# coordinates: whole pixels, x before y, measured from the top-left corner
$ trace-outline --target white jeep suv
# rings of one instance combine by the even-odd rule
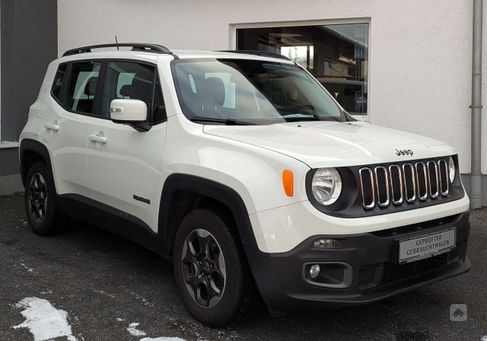
[[[469,271],[470,265],[466,253],[469,230],[469,201],[461,182],[457,156],[453,148],[436,140],[355,121],[305,69],[282,56],[257,51],[221,52],[170,51],[161,45],[135,43],[89,46],[70,50],[49,66],[37,100],[30,108],[28,120],[20,138],[21,175],[25,186],[26,213],[33,231],[45,236],[59,229],[62,216],[85,220],[134,241],[172,261],[177,285],[186,307],[195,318],[211,326],[222,326],[238,315],[247,303],[254,284],[270,311],[276,313],[290,308],[313,305],[349,305],[375,301]]]

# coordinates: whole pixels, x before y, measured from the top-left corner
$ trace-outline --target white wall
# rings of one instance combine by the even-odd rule
[[[127,0],[58,0],[59,54],[69,48],[88,44],[112,42],[116,34],[122,42],[139,41],[160,43],[174,49],[225,49],[230,47],[230,24],[298,20],[313,20],[347,18],[370,18],[369,112],[372,123],[401,129],[445,140],[456,148],[460,155],[462,173],[470,172],[470,115],[472,2],[465,0],[311,0],[252,0],[240,1],[218,0],[182,0],[178,1],[144,0],[133,1]],[[484,170],[487,174],[487,151],[484,147]]]

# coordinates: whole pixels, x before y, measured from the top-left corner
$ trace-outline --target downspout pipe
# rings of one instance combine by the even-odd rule
[[[472,59],[472,83],[471,116],[471,197],[470,195],[472,209],[480,208],[482,205],[482,189],[481,158],[481,130],[482,124],[481,120],[482,106],[481,96],[482,90],[482,27],[483,5],[483,0],[473,0],[473,36]]]

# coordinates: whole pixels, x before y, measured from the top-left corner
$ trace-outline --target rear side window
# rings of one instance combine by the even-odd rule
[[[148,122],[155,124],[162,122],[165,118],[164,104],[160,85],[158,79],[155,66],[142,63],[121,61],[109,62],[107,73],[106,88],[106,95],[103,105],[103,113],[108,116],[111,101],[115,99],[139,99],[147,104]]]
[[[55,76],[54,79],[51,91],[52,95],[57,101],[61,102],[61,93],[64,82],[67,66],[67,64],[61,64],[59,66]]]
[[[66,97],[63,104],[68,110],[81,113],[94,114],[94,110],[97,93],[97,87],[102,63],[89,61],[87,62],[80,62],[72,63]]]

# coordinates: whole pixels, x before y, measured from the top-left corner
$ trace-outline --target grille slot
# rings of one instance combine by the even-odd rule
[[[389,195],[389,175],[386,167],[382,166],[378,166],[374,169],[377,192],[377,202],[380,207],[386,207],[390,204]]]
[[[438,197],[439,193],[439,186],[438,171],[438,167],[436,162],[432,161],[428,161],[427,163],[428,173],[429,195],[434,199]]]
[[[363,200],[362,204],[365,209],[372,209],[375,205],[375,189],[374,178],[373,173],[371,169],[366,167],[359,170],[361,190]]]
[[[425,163],[423,162],[417,162],[415,165],[416,177],[416,181],[418,189],[418,196],[419,200],[423,201],[427,199],[428,195],[428,181],[427,168]]]
[[[449,196],[449,174],[448,163],[444,158],[437,160],[433,160],[393,164],[388,166],[380,165],[369,167],[363,167],[359,169],[360,190],[362,197],[362,205],[364,209],[370,210],[376,207],[385,208],[391,205],[397,206],[407,203],[413,203],[419,201],[425,201],[429,198],[436,199],[440,196],[445,197]]]
[[[397,165],[391,165],[390,167],[389,165],[390,183],[392,195],[392,201],[394,205],[399,205],[403,203],[403,185],[401,168]]]
[[[407,202],[410,203],[415,201],[416,199],[416,184],[415,177],[414,168],[411,163],[406,163],[402,166],[403,170],[403,174],[405,191],[405,197]]]
[[[449,192],[449,171],[448,166],[446,161],[442,159],[438,161],[438,172],[440,187],[439,185],[440,192],[442,196],[447,196]]]

